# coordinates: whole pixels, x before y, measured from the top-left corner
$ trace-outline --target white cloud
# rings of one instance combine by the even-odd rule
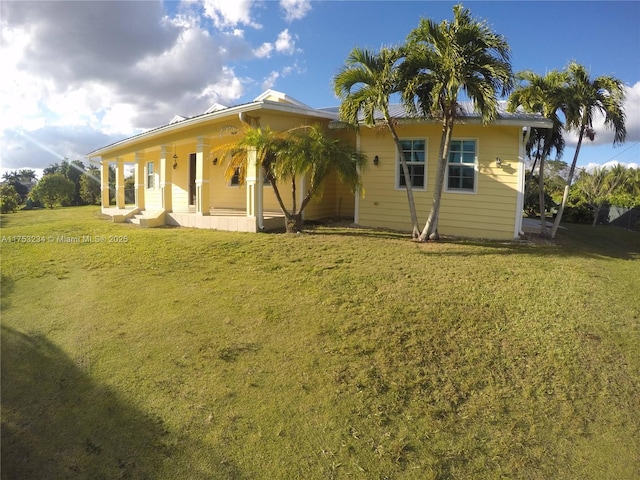
[[[636,169],[640,168],[640,164],[633,162],[626,163],[624,162],[620,162],[616,160],[612,160],[601,164],[593,162],[591,162],[581,168],[591,173],[595,168],[601,168],[605,167],[609,169],[617,165],[621,165],[627,168],[631,168]]]
[[[212,19],[216,27],[222,29],[229,27],[235,27],[238,25],[246,25],[255,28],[261,28],[261,25],[253,21],[251,17],[251,12],[255,2],[254,0],[203,0],[204,15]]]
[[[142,130],[155,127],[177,114],[189,116],[201,113],[214,101],[233,105],[243,94],[243,86],[251,80],[239,78],[228,65],[230,61],[255,58],[252,48],[238,28],[223,32],[209,32],[202,27],[194,3],[185,4],[174,18],[167,18],[161,2],[121,2],[116,9],[110,2],[3,2],[3,16],[0,30],[4,73],[0,78],[0,142],[3,146],[2,168],[42,168],[62,157],[79,158],[85,153]]]
[[[272,51],[273,51],[274,47],[272,43],[266,42],[259,47],[253,51],[254,55],[258,58],[269,58]]]
[[[279,33],[275,43],[275,48],[277,52],[291,55],[295,50],[295,41],[292,36],[287,29],[286,29]]]
[[[275,71],[272,71],[264,80],[262,84],[262,89],[265,90],[271,89],[275,84],[276,80],[280,77],[279,73]]]
[[[280,0],[280,5],[283,10],[285,14],[285,20],[290,22],[304,18],[311,9],[311,4],[310,0]]]

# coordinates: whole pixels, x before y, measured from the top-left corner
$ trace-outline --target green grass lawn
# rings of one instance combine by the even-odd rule
[[[305,234],[243,234],[178,228],[146,229],[105,221],[95,207],[20,212],[2,216],[2,433],[1,470],[3,479],[500,479],[638,479],[640,470],[640,235],[619,229],[572,225],[554,242],[495,242],[446,240],[436,244],[417,244],[393,232],[318,227]]]

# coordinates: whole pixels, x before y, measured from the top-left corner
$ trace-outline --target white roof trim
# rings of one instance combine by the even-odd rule
[[[172,124],[180,122],[186,120],[186,117],[181,116],[179,115],[175,115],[168,124]]]
[[[206,114],[211,113],[222,110],[227,109],[228,107],[224,105],[217,103],[213,103],[204,113]]]
[[[274,97],[296,106],[307,109],[313,109],[309,106],[300,101],[281,92],[270,89],[268,89],[253,100],[255,102],[261,102],[266,100],[270,97]]]
[[[235,115],[242,112],[249,112],[264,109],[326,119],[335,121],[336,115],[329,112],[313,109],[307,106],[301,107],[296,105],[266,100],[268,101],[255,101],[251,103],[236,106],[186,119],[175,124],[170,124],[158,127],[119,141],[91,152],[86,155],[87,158],[96,157],[116,148],[120,148],[142,140],[150,139],[154,137],[200,124],[216,118],[223,118]]]

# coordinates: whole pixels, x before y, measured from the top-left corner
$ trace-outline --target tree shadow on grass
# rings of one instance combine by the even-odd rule
[[[6,326],[1,327],[2,357],[2,430],[1,449],[2,479],[152,479],[175,477],[176,463],[183,469],[184,478],[241,478],[233,465],[223,462],[213,453],[210,463],[213,469],[204,470],[194,465],[189,466],[189,447],[202,452],[202,445],[181,445],[178,449],[163,420],[128,404],[111,389],[97,384],[59,348],[43,336],[25,334]]]
[[[496,254],[515,255],[533,255],[545,257],[569,257],[573,256],[590,258],[605,257],[628,260],[640,260],[640,233],[607,226],[573,225],[558,233],[557,239],[544,238],[536,234],[527,234],[522,239],[506,241],[442,236],[438,242],[428,242],[420,245],[424,246],[423,252],[428,255],[447,256],[469,255],[469,253],[448,249],[430,249],[429,246],[446,245],[455,245],[481,247],[483,251],[476,251],[472,255],[492,255]],[[321,226],[304,231],[310,235],[343,236],[389,240],[405,240],[409,244],[413,242],[409,233],[383,229],[348,226]]]

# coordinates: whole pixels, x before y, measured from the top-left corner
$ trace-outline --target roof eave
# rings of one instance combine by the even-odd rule
[[[269,110],[295,114],[331,120],[336,120],[336,115],[332,113],[309,108],[305,108],[267,100],[259,101],[228,108],[201,115],[178,122],[172,124],[168,124],[124,139],[115,143],[100,148],[86,154],[87,158],[102,156],[110,151],[134,144],[142,140],[146,140],[180,130],[189,128],[202,123],[218,118],[222,118],[247,112],[259,110],[265,107]]]

